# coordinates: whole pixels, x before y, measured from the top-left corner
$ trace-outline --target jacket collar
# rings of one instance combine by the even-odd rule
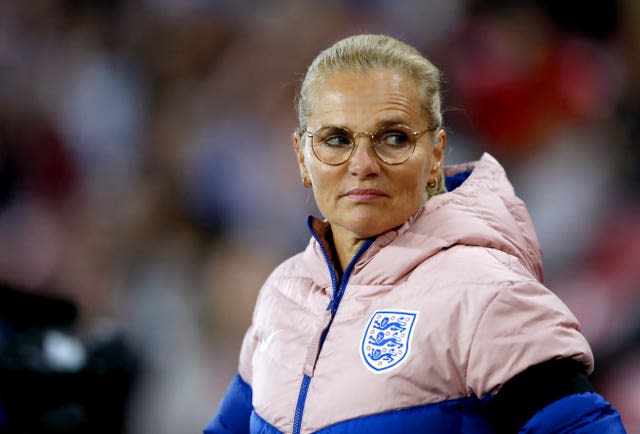
[[[433,197],[415,211],[407,221],[399,227],[379,235],[355,266],[351,279],[351,283],[394,284],[421,263],[438,252],[456,245],[479,246],[501,250],[519,259],[537,279],[542,280],[541,253],[534,228],[524,203],[518,198],[501,165],[490,155],[485,153],[479,161],[445,167],[445,176],[452,177],[466,171],[472,171],[467,179],[455,190]],[[328,222],[310,217],[309,226],[323,241],[329,228]],[[313,237],[306,251],[324,262],[321,248]],[[325,268],[322,279],[316,272],[314,279],[327,280]]]

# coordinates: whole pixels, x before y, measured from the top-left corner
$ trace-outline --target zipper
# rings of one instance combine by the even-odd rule
[[[347,286],[348,281],[355,265],[364,252],[368,249],[373,242],[374,238],[367,239],[360,247],[345,269],[339,285],[335,271],[328,254],[323,244],[315,232],[312,227],[312,217],[308,218],[308,227],[312,235],[319,244],[330,273],[333,291],[332,298],[326,309],[331,311],[331,316],[328,325],[321,335],[318,351],[318,357],[321,350]],[[294,415],[293,428],[293,434],[300,434],[305,403],[311,380],[311,375],[304,374],[302,381]]]
[[[304,406],[311,378],[310,376],[304,375],[301,385],[298,399],[297,403],[294,417],[293,432],[295,434],[299,434],[300,432],[302,420],[302,415],[304,410]]]

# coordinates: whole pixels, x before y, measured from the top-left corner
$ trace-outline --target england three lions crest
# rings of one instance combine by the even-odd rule
[[[361,342],[360,355],[365,366],[373,373],[382,373],[398,367],[408,357],[411,346],[411,337],[419,312],[399,310],[380,310],[373,313],[365,330]]]

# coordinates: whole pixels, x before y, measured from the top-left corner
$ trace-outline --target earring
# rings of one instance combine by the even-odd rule
[[[303,185],[308,188],[310,188],[312,185],[311,180],[307,177],[305,176],[303,179]]]
[[[444,179],[441,173],[432,180],[429,180],[427,184],[426,193],[429,198],[433,196],[437,195],[446,191],[444,184]]]

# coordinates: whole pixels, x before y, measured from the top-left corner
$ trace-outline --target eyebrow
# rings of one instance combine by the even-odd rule
[[[397,125],[405,125],[409,126],[409,122],[408,122],[404,120],[400,120],[400,118],[391,118],[387,119],[377,123],[376,126],[377,129],[380,128]]]
[[[376,123],[375,127],[369,132],[373,132],[382,128],[393,126],[401,125],[410,126],[409,123],[404,120],[397,118],[389,118]],[[343,129],[347,130],[352,131],[352,129],[342,124],[322,124],[316,128],[315,131],[325,128]]]

